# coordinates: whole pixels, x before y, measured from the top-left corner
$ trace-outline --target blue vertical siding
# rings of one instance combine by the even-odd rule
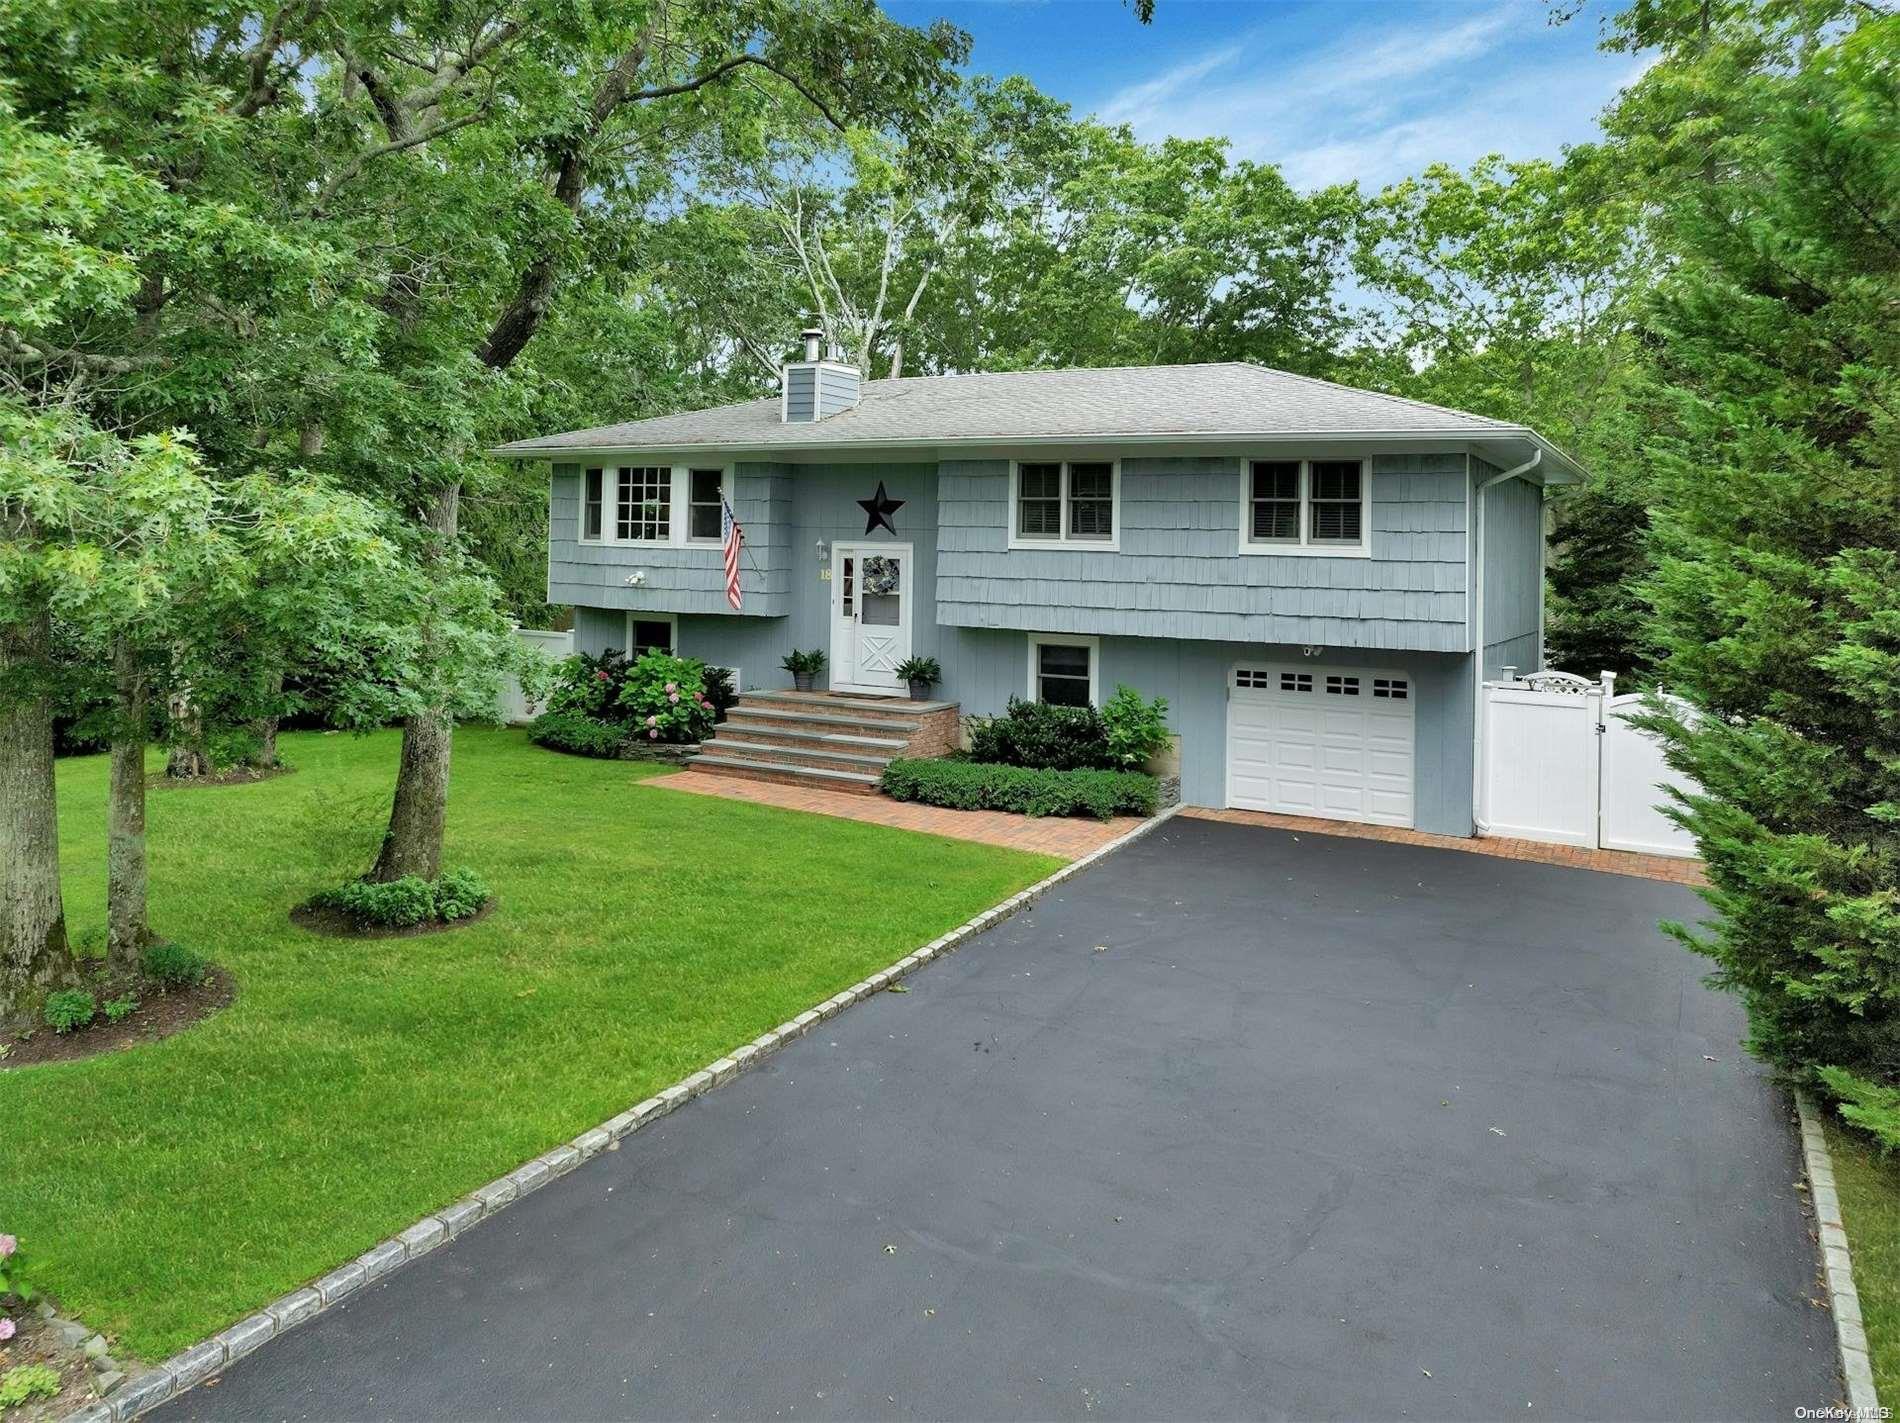
[[[1503,666],[1512,665],[1524,671],[1536,671],[1540,664],[1538,633],[1542,593],[1539,548],[1543,535],[1542,488],[1520,479],[1511,479],[1483,491],[1484,576],[1483,671],[1487,679],[1496,677]],[[1474,479],[1478,484],[1500,472],[1483,461],[1474,460]]]

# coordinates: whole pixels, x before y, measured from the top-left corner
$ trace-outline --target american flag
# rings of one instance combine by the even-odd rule
[[[743,537],[741,527],[733,514],[730,504],[721,496],[722,534],[726,597],[730,606],[736,611],[742,608],[742,593],[739,576],[739,557]]]

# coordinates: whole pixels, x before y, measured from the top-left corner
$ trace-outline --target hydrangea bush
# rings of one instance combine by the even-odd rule
[[[18,1237],[12,1234],[0,1233],[0,1343],[10,1339],[17,1333],[16,1323],[5,1314],[6,1301],[11,1297],[24,1303],[32,1301],[34,1294],[21,1275]]]
[[[712,730],[716,709],[706,695],[703,663],[653,651],[636,661],[622,684],[618,700],[622,710],[630,715],[634,739],[655,742],[697,742]]]

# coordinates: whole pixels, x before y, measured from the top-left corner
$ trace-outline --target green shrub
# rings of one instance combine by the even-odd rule
[[[731,668],[707,666],[703,673],[705,699],[713,708],[715,722],[723,722],[729,709],[739,700],[738,692],[734,685]]]
[[[958,809],[989,809],[1038,816],[1089,816],[1105,820],[1119,814],[1147,816],[1155,813],[1158,787],[1155,778],[1141,773],[1094,770],[1045,770],[944,759],[909,759],[890,762],[883,773],[880,787],[895,799]]]
[[[44,1021],[58,1034],[64,1034],[85,1027],[93,1021],[98,1011],[96,1000],[91,993],[77,988],[50,993],[44,1005]]]
[[[559,661],[554,667],[547,702],[550,713],[569,713],[599,721],[613,721],[621,715],[616,709],[624,681],[633,666],[619,650],[610,650],[597,656],[579,653]]]
[[[895,669],[895,674],[899,681],[905,683],[918,682],[934,685],[941,683],[943,678],[941,663],[935,657],[910,657],[900,662]]]
[[[1110,759],[1115,766],[1127,769],[1138,769],[1169,744],[1170,736],[1166,720],[1168,705],[1164,697],[1147,702],[1132,688],[1118,684],[1114,694],[1101,710]]]
[[[104,1015],[110,1023],[119,1023],[136,1011],[139,1006],[139,999],[130,995],[107,1000],[103,1006]]]
[[[470,868],[451,869],[434,883],[414,876],[383,883],[356,881],[318,894],[309,901],[311,907],[335,910],[363,928],[408,928],[431,922],[452,922],[474,916],[488,901],[491,894],[484,880]]]
[[[624,680],[618,699],[619,710],[630,719],[630,737],[636,742],[690,743],[700,741],[714,727],[714,706],[705,696],[703,663],[651,651],[639,659]]]
[[[1005,715],[978,719],[972,724],[970,760],[982,763],[1050,770],[1109,769],[1114,766],[1106,728],[1100,713],[1093,706],[1065,707],[1011,697]]]
[[[550,710],[537,717],[528,727],[528,738],[535,744],[572,754],[604,758],[614,758],[628,739],[627,727],[600,720],[580,712]]]
[[[178,988],[195,986],[203,982],[208,972],[208,962],[204,957],[181,945],[170,943],[150,945],[144,952],[142,964],[144,974],[169,988]]]
[[[0,1376],[0,1409],[15,1407],[25,1403],[35,1397],[54,1398],[60,1393],[61,1377],[53,1367],[43,1364],[29,1364],[13,1367]]]
[[[469,868],[463,867],[445,872],[435,887],[435,913],[444,923],[474,916],[486,905],[491,896],[489,888],[479,874]]]

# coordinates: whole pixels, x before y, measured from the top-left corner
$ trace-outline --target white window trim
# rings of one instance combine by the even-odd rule
[[[1311,505],[1310,482],[1312,460],[1251,456],[1242,461],[1239,479],[1238,525],[1238,551],[1244,555],[1370,558],[1372,526],[1372,477],[1369,459],[1357,459],[1360,469],[1361,540],[1355,544],[1309,542]],[[1255,462],[1299,464],[1300,541],[1255,540],[1251,537],[1252,517],[1252,466]],[[1346,462],[1346,458],[1327,458],[1324,463]]]
[[[1089,700],[1091,705],[1100,707],[1100,638],[1093,636],[1030,633],[1028,637],[1026,700],[1040,701],[1039,676],[1039,648],[1045,645],[1083,647],[1089,651]]]
[[[735,466],[728,462],[710,460],[690,463],[642,462],[579,466],[576,534],[577,542],[590,547],[619,547],[719,549],[723,542],[718,538],[692,538],[688,536],[692,469],[720,470],[722,497],[731,505],[735,499]],[[632,468],[667,468],[670,472],[668,486],[671,496],[666,539],[622,538],[617,536],[619,493],[622,474]],[[603,473],[602,534],[599,538],[586,537],[586,481],[589,468],[600,468]]]
[[[679,656],[678,641],[678,617],[675,613],[628,611],[624,615],[625,619],[623,633],[623,655],[631,660],[634,650],[633,632],[636,621],[665,622],[669,627],[669,645],[672,655]]]
[[[1009,466],[1007,521],[1007,547],[1011,550],[1049,550],[1118,552],[1124,517],[1122,494],[1121,460],[1071,459],[1052,456],[1047,459],[1026,461],[1039,464],[1056,463],[1061,466],[1060,534],[1054,538],[1022,536],[1019,532],[1019,513],[1018,502],[1021,461],[1012,459]],[[1111,471],[1111,505],[1112,537],[1106,540],[1080,538],[1069,535],[1070,468],[1073,463],[1094,464],[1109,463]]]

